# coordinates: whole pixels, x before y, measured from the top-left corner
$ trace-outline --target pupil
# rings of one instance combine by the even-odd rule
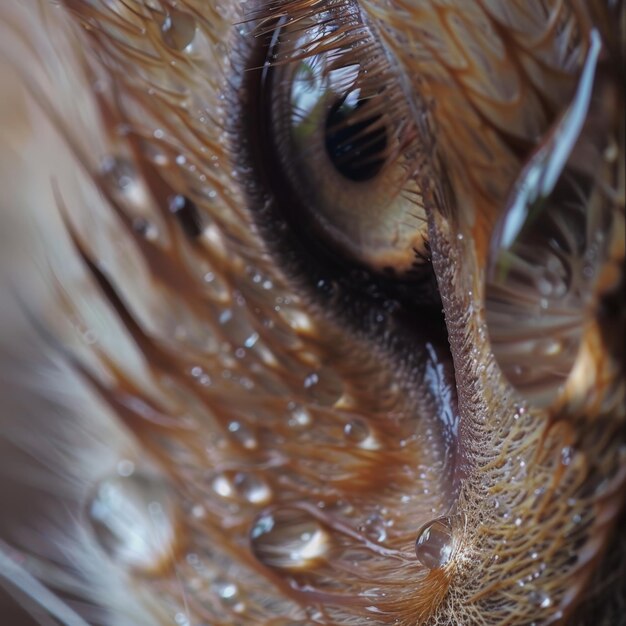
[[[370,180],[379,173],[385,163],[385,151],[387,147],[387,137],[384,125],[380,121],[382,116],[378,114],[368,115],[364,108],[367,101],[363,99],[356,99],[353,92],[348,94],[331,108],[326,120],[325,129],[325,144],[327,153],[331,161],[339,173],[352,181],[359,182]]]

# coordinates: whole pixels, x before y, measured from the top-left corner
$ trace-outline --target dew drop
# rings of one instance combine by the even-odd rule
[[[305,429],[309,427],[312,422],[312,418],[310,412],[305,408],[301,406],[296,406],[292,408],[289,418],[288,423],[291,428],[298,429]]]
[[[550,596],[546,592],[542,591],[534,590],[529,595],[530,601],[537,606],[541,608],[548,608],[552,605],[552,601]]]
[[[387,539],[387,530],[385,526],[385,521],[379,514],[370,515],[359,530],[365,534],[369,538],[379,543],[384,543]]]
[[[245,605],[241,599],[241,594],[238,585],[232,582],[220,579],[217,579],[213,584],[213,589],[224,605],[228,607],[233,611],[237,613],[242,613],[245,609]]]
[[[231,481],[228,477],[223,474],[220,474],[213,479],[212,484],[213,491],[220,496],[225,498],[229,498],[233,496],[234,492],[233,486]]]
[[[206,515],[206,509],[200,504],[196,504],[192,507],[191,512],[192,516],[196,519],[203,519]]]
[[[233,420],[228,425],[228,430],[232,435],[233,437],[240,445],[249,450],[256,449],[258,446],[258,441],[246,424]]]
[[[308,389],[318,384],[319,380],[319,377],[317,373],[310,373],[304,380],[304,389]]]
[[[135,464],[131,460],[123,459],[118,462],[117,467],[117,472],[120,477],[130,477],[135,471]]]
[[[219,320],[220,324],[224,325],[228,323],[233,317],[233,313],[231,309],[224,309],[220,314],[219,316]]]
[[[250,532],[250,539],[253,552],[258,560],[269,567],[290,571],[297,571],[309,569],[326,556],[330,546],[330,536],[320,523],[306,513],[295,509],[284,508],[264,513],[257,518]]]
[[[147,199],[144,186],[142,185],[135,169],[130,161],[124,158],[108,155],[102,161],[100,167],[100,175],[103,181],[108,185],[112,192],[121,196],[130,204],[140,207],[145,206]]]
[[[254,332],[248,336],[244,342],[244,347],[250,349],[254,347],[254,346],[257,342],[259,338],[259,334],[256,332]]]
[[[281,315],[288,325],[299,334],[304,334],[311,333],[314,329],[313,323],[309,315],[295,307],[282,307],[281,311]]]
[[[185,613],[181,612],[179,612],[175,614],[174,619],[175,623],[179,626],[189,626],[190,624],[188,617]]]
[[[119,190],[124,191],[130,188],[135,183],[135,172],[132,166],[128,161],[111,156],[108,156],[103,159],[101,166],[101,174],[108,179],[109,182],[114,184]]]
[[[143,572],[151,572],[157,570],[170,560],[177,540],[176,525],[176,508],[172,493],[167,485],[156,478],[145,474],[135,472],[128,476],[112,476],[101,481],[87,507],[87,516],[98,543],[111,559],[128,569]]]
[[[354,443],[360,443],[366,440],[370,433],[368,426],[363,420],[352,420],[344,426],[344,434],[347,440]]]
[[[196,23],[194,18],[191,14],[181,11],[175,10],[171,10],[162,24],[161,31],[163,42],[170,48],[178,51],[182,51],[190,45],[195,37],[196,27]]]
[[[153,223],[142,217],[138,217],[133,219],[132,223],[132,227],[134,231],[138,233],[148,241],[155,241],[158,239],[159,233],[158,229]]]
[[[230,600],[236,596],[238,592],[238,588],[234,583],[230,583],[221,581],[215,581],[215,589],[217,593],[222,599],[226,600]]]
[[[257,505],[268,503],[272,497],[272,491],[268,484],[259,476],[249,472],[222,472],[215,477],[212,482],[213,490],[222,497],[241,500]]]
[[[355,444],[364,449],[376,449],[378,446],[376,439],[366,422],[360,419],[353,419],[344,426],[344,435],[347,441]]]
[[[600,134],[593,120],[605,117],[606,100],[596,94],[607,92],[602,73],[596,73],[601,46],[598,34],[594,32],[579,84],[572,100],[522,170],[493,233],[486,270],[485,312],[492,349],[503,373],[515,390],[536,406],[546,407],[557,399],[571,374],[579,353],[587,312],[596,291],[595,278],[604,260],[604,251],[595,242],[603,241],[611,229],[613,202],[602,190],[614,174],[593,175],[593,167],[584,166]]]
[[[561,451],[561,461],[562,465],[567,466],[571,463],[573,456],[573,449],[569,446],[564,446]]]
[[[253,504],[263,504],[268,502],[272,495],[271,488],[259,477],[250,473],[239,473],[235,475],[234,482],[236,488],[241,495],[249,502]]]
[[[449,517],[443,517],[430,521],[421,528],[416,541],[415,548],[417,558],[423,565],[429,569],[436,569],[445,566],[451,559],[454,549],[454,540],[451,521]]]

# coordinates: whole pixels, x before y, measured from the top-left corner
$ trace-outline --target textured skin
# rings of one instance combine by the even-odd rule
[[[340,284],[309,280],[270,225],[272,195],[258,192],[246,167],[245,114],[254,101],[243,71],[255,36],[239,3],[178,0],[175,10],[193,16],[198,27],[191,47],[180,51],[163,32],[165,1],[64,0],[59,4],[15,0],[0,8],[0,51],[20,71],[29,92],[34,142],[20,147],[39,169],[42,190],[28,206],[36,205],[36,269],[14,272],[19,285],[38,280],[36,288],[20,290],[47,338],[35,348],[50,354],[71,394],[61,399],[79,418],[58,417],[62,433],[35,408],[20,408],[18,385],[7,385],[16,399],[7,412],[7,439],[57,467],[61,477],[46,486],[81,512],[56,532],[72,574],[87,581],[77,589],[52,572],[42,578],[59,592],[83,596],[105,610],[100,619],[109,624],[255,624],[271,626],[314,624],[477,624],[584,623],[602,607],[605,625],[623,623],[621,511],[626,473],[626,450],[623,352],[612,347],[623,335],[623,298],[608,321],[591,314],[584,339],[585,373],[546,411],[524,405],[505,381],[491,352],[484,316],[484,272],[493,225],[527,156],[569,101],[588,48],[588,29],[598,26],[617,65],[623,50],[623,10],[618,3],[613,21],[595,3],[365,0],[360,6],[370,31],[384,49],[421,132],[423,146],[417,178],[424,193],[433,265],[443,305],[451,355],[412,318],[408,325],[385,302],[355,306]],[[176,539],[149,571],[131,571],[108,559],[95,543],[83,509],[99,478],[113,473],[121,458],[158,477],[172,494]],[[257,517],[271,509],[319,529],[328,545],[323,555],[295,571],[260,558],[249,535]],[[428,570],[414,558],[414,542],[423,523],[451,511],[454,555],[444,568]],[[433,385],[430,374],[438,365],[455,376],[459,423],[458,448],[447,445],[441,418],[444,383]],[[190,238],[170,211],[170,198],[182,193],[196,204],[205,228],[199,237]],[[612,260],[623,289],[623,175],[616,183],[617,226]],[[305,0],[264,7],[270,16],[309,15],[316,5]],[[263,497],[251,500],[235,481],[242,475],[264,487]],[[17,412],[43,423],[38,439],[20,428]],[[345,436],[346,424],[366,425],[371,444]],[[235,601],[218,593],[225,582],[239,585]],[[623,172],[623,128],[614,128]]]

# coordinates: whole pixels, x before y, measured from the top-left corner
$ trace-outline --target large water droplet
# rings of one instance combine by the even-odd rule
[[[595,292],[595,283],[605,259],[604,248],[614,224],[614,200],[606,190],[611,188],[615,173],[604,166],[600,156],[611,130],[615,95],[601,74],[594,76],[601,45],[594,31],[587,60],[574,98],[524,168],[505,206],[504,212],[494,231],[487,268],[486,317],[493,351],[503,373],[515,389],[536,406],[546,406],[553,402],[568,379],[578,355],[581,339]],[[601,119],[604,129],[596,127]]]
[[[194,38],[196,30],[196,22],[194,18],[191,14],[181,11],[171,9],[161,27],[162,39],[167,46],[178,51],[182,51],[190,45]]]
[[[87,508],[87,515],[98,542],[111,559],[128,569],[145,572],[158,570],[170,560],[177,542],[177,510],[173,496],[167,484],[155,477],[140,473],[134,473],[128,476],[111,476],[100,483]]]
[[[321,524],[307,513],[294,509],[284,508],[267,512],[258,517],[251,530],[250,537],[252,549],[258,560],[270,567],[291,571],[309,569],[325,557],[330,546],[330,536]]]
[[[451,520],[447,517],[443,517],[433,520],[423,526],[419,533],[416,541],[415,548],[417,558],[423,565],[429,569],[435,569],[445,566],[450,560],[453,554],[455,546]]]

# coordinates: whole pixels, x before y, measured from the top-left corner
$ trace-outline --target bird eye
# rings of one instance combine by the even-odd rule
[[[264,159],[254,167],[264,170],[273,195],[280,198],[281,212],[300,242],[315,254],[332,258],[335,263],[351,263],[373,272],[404,279],[416,273],[428,255],[425,212],[417,175],[423,150],[405,98],[381,48],[361,21],[356,9],[346,15],[344,6],[340,19],[331,10],[298,19],[280,20],[264,32],[267,38],[258,87],[260,111],[256,134]]]

